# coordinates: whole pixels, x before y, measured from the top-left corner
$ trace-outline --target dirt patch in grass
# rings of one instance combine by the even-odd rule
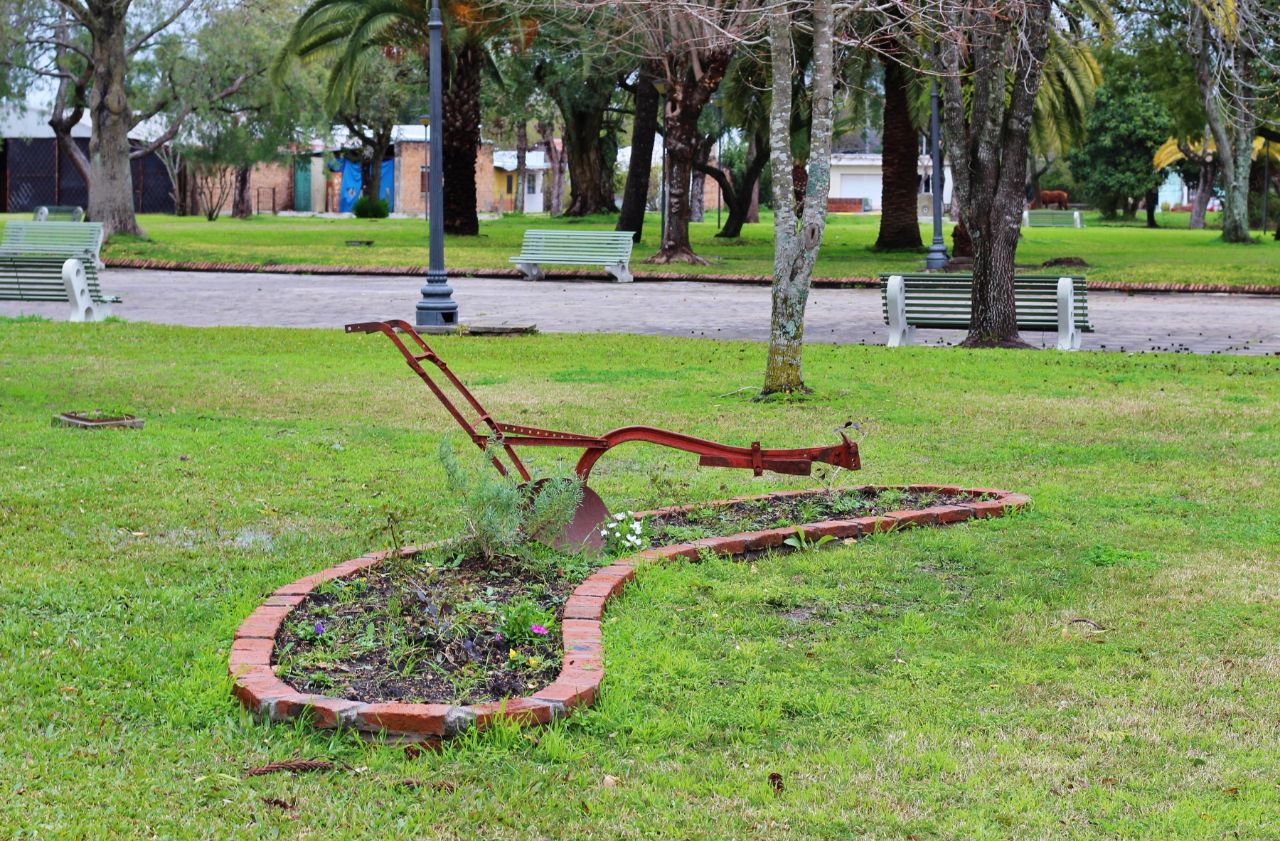
[[[787,496],[771,496],[719,505],[709,505],[680,512],[660,515],[650,519],[648,531],[652,545],[662,545],[699,539],[839,519],[851,519],[899,511],[973,502],[976,498],[969,494],[947,494],[888,488],[854,488],[848,489],[821,490],[811,494]]]
[[[388,562],[357,577],[326,582],[292,613],[278,635],[275,658],[281,677],[300,691],[372,703],[383,702],[471,704],[525,695],[552,682],[560,670],[562,654],[559,626],[564,603],[587,572],[549,560],[537,561],[507,558],[489,561],[473,557],[459,561],[430,555]]]

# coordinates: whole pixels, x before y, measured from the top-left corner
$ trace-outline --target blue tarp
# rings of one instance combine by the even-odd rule
[[[355,204],[363,191],[363,181],[360,164],[348,160],[343,162],[338,212],[352,212]],[[387,159],[381,163],[380,197],[387,201],[390,210],[394,210],[394,159]]]

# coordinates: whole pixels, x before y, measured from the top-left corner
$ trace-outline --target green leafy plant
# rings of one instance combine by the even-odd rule
[[[796,528],[793,536],[785,539],[783,543],[798,551],[806,552],[816,550],[827,544],[837,539],[831,535],[824,535],[815,540],[810,540],[801,528]]]
[[[544,640],[554,635],[554,614],[529,598],[521,598],[505,605],[500,609],[498,627],[504,641],[514,646]]]

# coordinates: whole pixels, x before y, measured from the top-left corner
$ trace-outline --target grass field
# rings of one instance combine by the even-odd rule
[[[421,220],[366,220],[260,216],[246,221],[223,219],[211,224],[200,217],[143,216],[140,220],[149,240],[118,240],[107,246],[107,256],[186,261],[223,261],[265,264],[309,264],[387,266],[426,265],[426,224]],[[1034,266],[1056,257],[1082,257],[1089,263],[1089,279],[1122,283],[1247,284],[1280,285],[1280,243],[1268,236],[1252,247],[1223,244],[1218,230],[1187,231],[1187,214],[1163,214],[1168,227],[1153,231],[1140,227],[1104,224],[1091,215],[1084,229],[1028,229],[1018,255],[1019,264]],[[640,262],[657,248],[658,216],[647,221],[644,240],[636,249],[635,269],[693,276],[702,273],[770,275],[772,270],[772,227],[766,213],[764,224],[747,226],[740,241],[716,240],[714,220],[692,225],[695,250],[712,262],[707,266],[648,266]],[[879,215],[832,215],[815,273],[821,277],[873,277],[884,271],[922,268],[923,254],[879,254],[872,249],[878,231]],[[462,268],[510,268],[526,228],[551,225],[585,229],[613,229],[612,217],[550,221],[546,216],[510,217],[482,222],[479,237],[446,239],[446,264]],[[347,247],[346,240],[374,240],[372,247]],[[923,229],[926,244],[932,233]]]
[[[814,553],[647,568],[606,616],[607,688],[598,706],[550,729],[492,732],[416,758],[351,736],[254,722],[229,698],[225,662],[232,631],[272,588],[382,545],[388,516],[403,517],[412,541],[447,535],[457,522],[432,455],[448,421],[384,340],[327,331],[175,328],[121,323],[85,325],[0,321],[0,682],[8,709],[0,722],[0,837],[843,838],[1263,838],[1280,836],[1280,622],[1274,584],[1280,572],[1280,383],[1272,361],[1229,358],[811,347],[806,358],[811,399],[757,404],[734,390],[759,383],[764,348],[745,343],[580,335],[438,340],[443,356],[508,420],[593,432],[640,421],[734,442],[805,445],[834,440],[831,429],[852,416],[873,419],[856,482],[951,482],[1029,492],[1035,508],[1015,518],[897,534]],[[602,459],[592,484],[619,510],[805,484],[694,467],[691,458],[633,446]],[[148,419],[145,431],[87,432],[49,426],[56,410],[130,410]],[[243,779],[243,768],[292,757],[326,757],[345,764],[333,773]],[[813,608],[809,622],[783,616],[797,607]]]

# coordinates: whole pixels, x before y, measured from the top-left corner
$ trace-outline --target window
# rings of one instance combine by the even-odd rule
[[[513,176],[509,174],[506,177],[506,194],[513,194]]]
[[[536,182],[538,177],[533,173],[528,173],[526,176],[526,188],[525,192],[530,195],[536,195],[538,191]]]

